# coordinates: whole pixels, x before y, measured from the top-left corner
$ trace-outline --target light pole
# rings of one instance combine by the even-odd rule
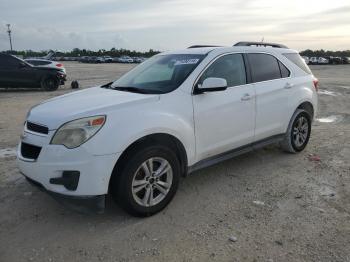
[[[11,32],[12,32],[10,28],[10,24],[7,24],[7,28],[9,28],[7,30],[9,37],[10,44],[11,52],[13,51],[12,45]]]

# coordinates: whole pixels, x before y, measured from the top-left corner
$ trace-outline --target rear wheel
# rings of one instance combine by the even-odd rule
[[[58,89],[60,83],[58,79],[54,77],[47,77],[42,80],[41,85],[42,89],[46,90],[47,91],[54,91]]]
[[[311,125],[312,123],[310,114],[306,110],[298,109],[293,115],[288,128],[286,135],[284,139],[281,143],[281,146],[284,151],[292,153],[296,153],[302,151],[306,146],[309,140],[311,132]]]
[[[177,190],[181,170],[179,161],[173,151],[163,146],[149,146],[139,151],[135,154],[128,158],[119,174],[115,174],[118,178],[112,180],[112,194],[115,200],[129,213],[136,216],[149,216],[162,210],[171,201]]]

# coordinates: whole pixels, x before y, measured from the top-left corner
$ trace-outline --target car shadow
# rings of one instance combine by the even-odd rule
[[[6,93],[18,93],[21,92],[19,93],[27,92],[25,93],[34,92],[48,92],[40,88],[0,88],[0,94],[1,92]]]

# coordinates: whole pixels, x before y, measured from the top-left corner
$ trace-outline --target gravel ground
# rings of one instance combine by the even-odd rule
[[[311,68],[320,81],[320,87],[318,120],[314,123],[311,139],[306,150],[299,154],[293,155],[281,152],[277,146],[270,146],[197,172],[182,180],[177,195],[166,209],[153,217],[142,219],[129,216],[108,199],[106,212],[101,215],[83,215],[69,210],[59,204],[46,194],[29,185],[19,173],[14,156],[14,148],[18,142],[25,116],[29,108],[45,99],[69,92],[69,84],[54,92],[45,92],[32,90],[0,91],[0,261],[211,261],[350,261],[350,87],[350,66],[315,66]],[[134,65],[107,64],[95,65],[66,62],[69,81],[78,79],[82,88],[109,82],[130,69]]]

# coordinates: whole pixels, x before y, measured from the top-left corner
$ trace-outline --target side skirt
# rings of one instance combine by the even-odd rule
[[[188,174],[192,173],[195,171],[214,165],[221,162],[232,158],[249,152],[266,146],[272,144],[277,143],[283,140],[285,136],[285,134],[279,134],[247,145],[239,147],[229,151],[222,153],[218,155],[207,158],[200,161],[189,167],[188,168]]]

